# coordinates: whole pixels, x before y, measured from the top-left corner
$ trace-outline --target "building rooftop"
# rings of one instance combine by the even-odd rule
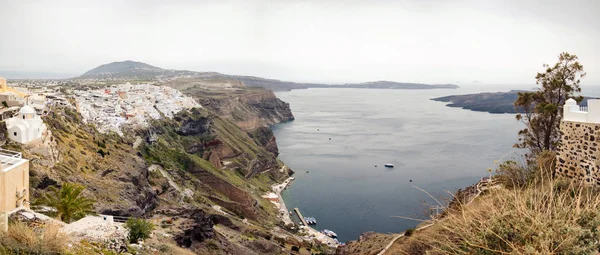
[[[16,166],[20,165],[26,162],[27,162],[27,160],[22,158],[22,156],[21,152],[12,151],[3,149],[0,148],[0,164],[1,168],[0,168],[3,172],[7,172],[9,171]]]
[[[568,99],[563,107],[563,120],[566,121],[578,122],[587,123],[600,124],[600,99],[587,99],[587,106],[579,106],[576,101],[572,99]]]

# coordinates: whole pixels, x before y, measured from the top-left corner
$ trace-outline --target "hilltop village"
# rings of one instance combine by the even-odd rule
[[[75,96],[77,111],[81,113],[85,122],[94,124],[99,130],[104,133],[112,131],[122,135],[122,128],[124,124],[136,128],[144,128],[148,126],[149,119],[159,119],[163,117],[172,118],[174,114],[184,109],[201,108],[202,106],[196,102],[193,98],[186,96],[176,89],[170,87],[147,84],[132,85],[129,83],[125,83],[97,89],[83,90],[73,90],[72,92]]]

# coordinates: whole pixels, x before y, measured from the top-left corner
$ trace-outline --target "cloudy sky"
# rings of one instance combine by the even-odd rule
[[[93,1],[30,0],[18,1],[0,0],[0,32],[0,73],[30,72],[77,75],[104,63],[126,60],[135,60],[166,68],[241,74],[304,82],[359,82],[373,80],[387,80],[430,83],[469,83],[475,80],[491,84],[533,84],[536,72],[541,71],[543,63],[554,63],[559,53],[565,51],[578,55],[588,74],[583,84],[600,84],[600,1],[568,1],[556,0],[534,1],[452,1],[448,0],[380,1],[342,1],[326,0],[304,1],[169,1],[140,0],[136,1],[113,0]]]

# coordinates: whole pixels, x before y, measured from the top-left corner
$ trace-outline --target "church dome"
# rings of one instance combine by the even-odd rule
[[[19,111],[20,114],[34,114],[36,113],[34,108],[33,108],[30,106],[26,105],[22,107]]]

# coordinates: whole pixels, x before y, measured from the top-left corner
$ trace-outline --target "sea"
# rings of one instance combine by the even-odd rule
[[[517,132],[525,126],[516,120],[514,114],[493,114],[448,107],[446,103],[429,100],[436,97],[491,91],[507,91],[511,89],[531,89],[531,86],[474,86],[456,89],[411,90],[363,89],[303,89],[276,93],[277,97],[289,103],[296,120],[272,126],[280,152],[279,158],[295,171],[295,179],[282,195],[288,208],[299,208],[304,216],[316,218],[317,224],[313,227],[319,230],[328,229],[337,233],[340,241],[356,240],[363,232],[398,233],[415,226],[446,206],[453,193],[472,184],[489,175],[488,168],[495,169],[498,162],[509,159],[519,160],[522,152],[512,147],[517,141]],[[387,163],[394,164],[393,168],[383,167]]]

